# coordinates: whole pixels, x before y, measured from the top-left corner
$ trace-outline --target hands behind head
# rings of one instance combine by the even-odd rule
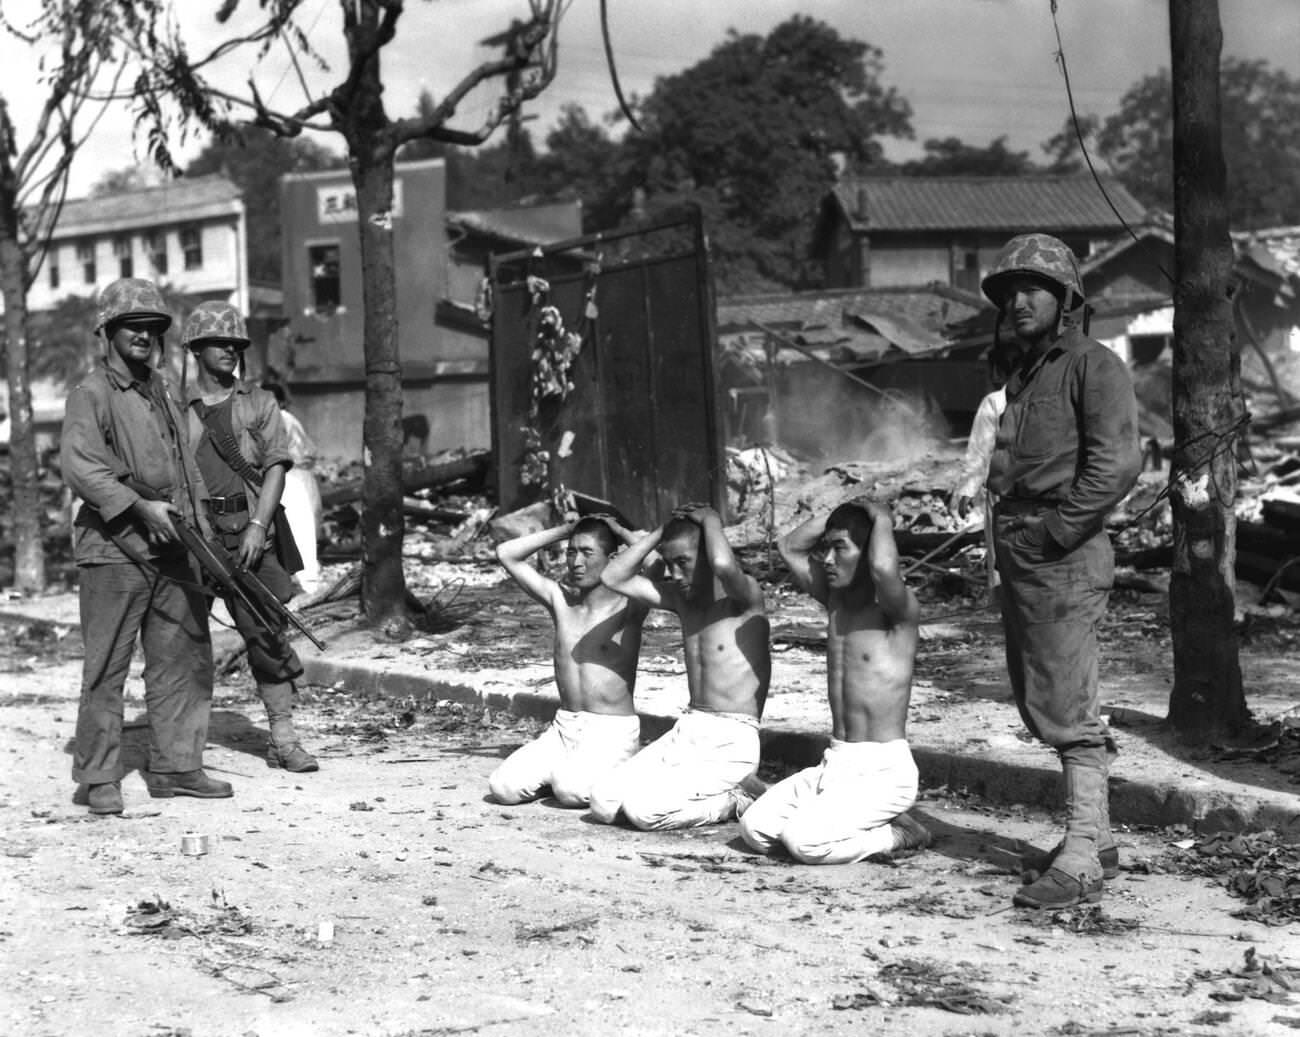
[[[708,504],[697,502],[680,505],[673,510],[672,514],[674,518],[685,519],[702,525],[707,517],[719,517],[715,509]]]
[[[565,490],[562,485],[553,492],[551,502],[554,512],[562,516],[563,524],[571,526],[582,518],[577,508],[576,500],[572,492]]]

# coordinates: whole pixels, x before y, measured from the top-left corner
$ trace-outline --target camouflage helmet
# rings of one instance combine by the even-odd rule
[[[237,309],[228,303],[217,301],[208,301],[199,304],[185,320],[181,336],[182,345],[186,347],[200,347],[204,340],[231,341],[248,343],[249,339],[244,319]]]
[[[153,317],[162,322],[164,331],[172,324],[172,316],[168,311],[158,287],[151,281],[139,278],[122,278],[112,282],[102,290],[99,297],[95,331],[99,332],[112,322],[129,317]]]
[[[1017,275],[1030,275],[1044,279],[1063,289],[1062,310],[1071,310],[1081,304],[1085,298],[1077,260],[1070,248],[1057,238],[1040,232],[1013,237],[1001,250],[990,273],[983,278],[981,286],[985,295],[1000,309],[1004,304],[1007,282]]]

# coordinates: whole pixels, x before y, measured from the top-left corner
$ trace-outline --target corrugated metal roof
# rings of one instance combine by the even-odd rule
[[[1232,235],[1239,256],[1250,258],[1260,266],[1284,279],[1300,280],[1300,226],[1292,226],[1238,233]]]
[[[843,325],[847,318],[872,314],[939,337],[944,337],[950,325],[963,321],[983,307],[982,300],[938,285],[924,289],[852,289],[815,292],[735,296],[720,298],[717,304],[717,324],[719,332],[752,330],[753,320],[784,329]]]
[[[103,227],[126,226],[136,227],[175,222],[187,216],[211,215],[211,210],[224,208],[233,212],[237,203],[242,205],[242,193],[239,187],[220,173],[191,178],[180,178],[159,186],[114,194],[70,200],[65,203],[59,216],[57,237],[65,237]]]
[[[580,236],[582,232],[582,210],[579,202],[566,202],[537,206],[528,206],[472,211],[449,211],[446,217],[448,225],[522,244],[549,244]]]
[[[1004,232],[1101,229],[1120,230],[1121,226],[1092,177],[1027,176],[1023,177],[927,177],[851,178],[840,182],[833,191],[854,231],[986,230]],[[1101,178],[1111,200],[1129,224],[1141,222],[1146,210],[1117,180]]]

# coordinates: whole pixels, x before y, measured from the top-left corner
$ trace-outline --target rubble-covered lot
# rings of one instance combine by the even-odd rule
[[[753,856],[730,824],[676,835],[605,828],[550,803],[505,808],[486,802],[486,776],[504,754],[537,731],[539,725],[451,703],[355,696],[342,689],[307,688],[298,714],[323,770],[299,777],[265,768],[262,710],[238,671],[220,687],[208,752],[209,768],[237,785],[228,801],[150,800],[135,772],[125,780],[126,815],[96,820],[70,804],[68,771],[78,678],[74,633],[10,659],[0,706],[0,748],[10,779],[3,794],[4,917],[0,932],[7,973],[0,1024],[8,1033],[159,1035],[701,1034],[751,1033],[1258,1035],[1300,1028],[1300,933],[1295,914],[1295,856],[1263,838],[1200,840],[1180,831],[1121,833],[1124,869],[1100,909],[1032,917],[1009,908],[1012,856],[1023,841],[1046,846],[1057,830],[1049,817],[1021,809],[995,809],[945,790],[926,790],[917,812],[937,833],[936,847],[899,863],[819,869]],[[212,852],[196,857],[181,853],[186,833],[208,836]]]
[[[917,810],[938,836],[935,848],[898,863],[821,870],[750,855],[731,825],[673,835],[604,828],[546,802],[508,809],[486,802],[486,775],[539,725],[448,702],[355,696],[342,687],[305,689],[298,716],[323,770],[295,777],[264,766],[265,722],[237,655],[225,659],[208,749],[209,769],[236,784],[232,801],[149,800],[138,772],[125,780],[126,815],[96,820],[70,804],[69,758],[79,680],[80,634],[56,615],[46,622],[0,618],[0,754],[8,777],[0,800],[5,987],[0,1002],[3,1031],[22,1034],[289,1035],[860,1033],[900,1034],[1257,1035],[1300,1030],[1300,861],[1267,833],[1199,839],[1188,831],[1123,831],[1124,870],[1100,908],[1033,917],[1010,909],[1013,855],[1023,841],[1046,847],[1057,831],[1049,817],[929,788]],[[858,463],[813,468],[791,465],[773,485],[748,485],[744,519],[729,531],[750,568],[768,581],[777,657],[808,695],[823,682],[819,611],[786,586],[770,540],[810,508],[859,492],[890,500],[929,625],[918,656],[914,731],[951,730],[962,697],[1002,697],[997,620],[984,608],[979,534],[958,537],[944,501],[953,457],[896,467]],[[472,480],[411,487],[406,550],[411,591],[428,610],[412,641],[384,646],[384,653],[454,654],[461,666],[502,668],[549,657],[545,615],[499,581],[487,529],[493,507]],[[1103,634],[1103,682],[1167,692],[1170,652],[1159,475],[1152,472],[1115,520],[1123,568]],[[1295,688],[1289,662],[1300,627],[1285,574],[1266,586],[1287,556],[1280,540],[1265,577],[1242,585],[1240,629],[1248,695]],[[1265,716],[1254,740],[1180,754],[1187,770],[1254,767],[1248,780],[1293,784],[1300,774],[1300,726],[1293,711]],[[322,633],[356,623],[356,490],[342,478],[327,518],[327,590],[302,613]],[[1128,761],[1168,739],[1149,711],[1116,709],[1111,718]],[[647,627],[642,672],[679,677],[680,633],[663,617]],[[1283,456],[1245,501],[1292,482]],[[127,708],[138,759],[142,703],[137,678]],[[184,835],[206,835],[210,853],[182,854]],[[1242,518],[1286,525],[1286,504]],[[996,702],[1002,727],[1016,726],[1011,704]]]

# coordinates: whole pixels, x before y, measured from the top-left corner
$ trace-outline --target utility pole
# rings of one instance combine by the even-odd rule
[[[1240,386],[1240,357],[1234,346],[1233,251],[1229,235],[1226,175],[1222,146],[1219,81],[1222,40],[1218,0],[1169,0],[1173,125],[1175,269],[1172,399],[1175,448],[1170,477],[1174,540],[1170,603],[1174,672],[1168,719],[1185,741],[1198,742],[1243,731],[1250,719],[1245,703],[1234,626],[1236,445],[1248,422]]]

